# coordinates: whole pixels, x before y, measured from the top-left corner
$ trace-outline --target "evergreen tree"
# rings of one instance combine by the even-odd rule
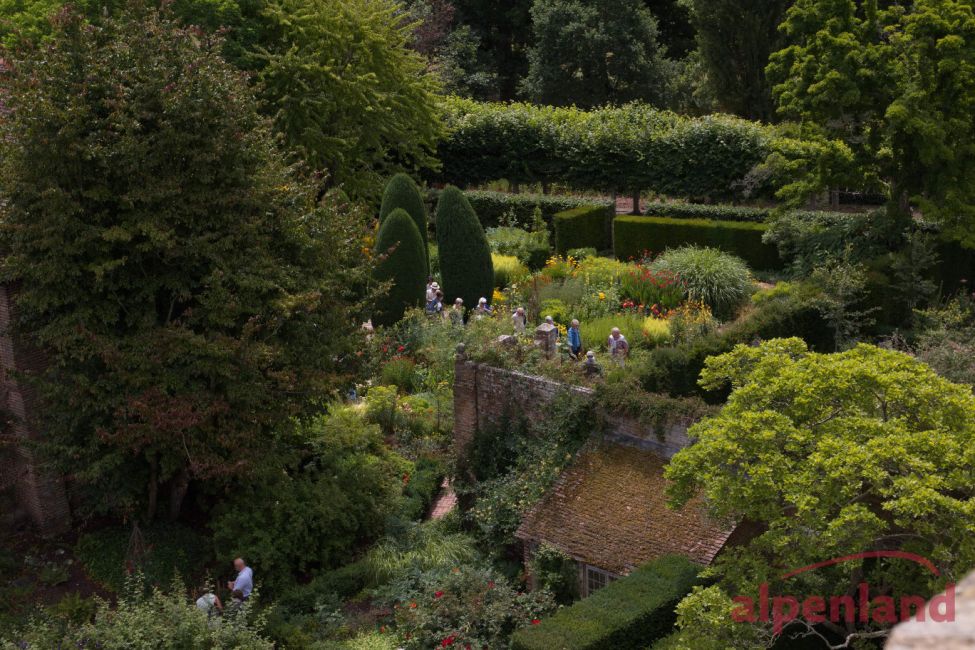
[[[536,43],[529,53],[530,68],[521,88],[535,102],[564,106],[573,105],[586,108],[638,100],[662,106],[668,103],[668,88],[672,64],[666,60],[658,40],[657,21],[641,0],[536,0],[531,8]]]
[[[375,246],[375,254],[381,257],[373,275],[378,281],[391,283],[390,290],[373,317],[373,323],[377,325],[391,325],[401,320],[405,311],[410,308],[422,306],[424,297],[427,268],[426,252],[418,230],[412,218],[404,209],[396,208],[382,221]]]
[[[470,203],[461,191],[450,185],[441,193],[436,214],[436,225],[443,290],[447,301],[451,302],[458,297],[463,298],[466,308],[472,308],[481,297],[491,297],[494,286],[494,271],[490,247],[482,227]]]
[[[208,480],[215,491],[222,481],[250,474],[257,463],[266,463],[271,439],[278,429],[320,406],[322,396],[341,385],[343,371],[334,360],[351,355],[355,339],[351,331],[361,311],[347,289],[368,280],[367,265],[359,243],[366,233],[364,216],[327,200],[319,205],[316,188],[295,175],[277,147],[273,133],[243,75],[219,58],[220,42],[204,44],[196,30],[185,29],[149,10],[136,10],[93,26],[68,10],[59,15],[42,57],[33,48],[11,53],[0,96],[6,112],[0,123],[0,231],[4,253],[2,280],[18,284],[15,329],[52,361],[39,378],[44,449],[72,480],[83,510],[154,516],[159,503],[175,518],[192,479]]]
[[[391,213],[397,209],[405,210],[415,223],[423,243],[424,251],[428,261],[428,221],[426,207],[419,190],[412,178],[404,173],[399,173],[392,178],[386,186],[382,200],[379,219],[381,225]],[[426,267],[430,267],[427,262]]]
[[[722,110],[750,119],[769,120],[774,114],[770,85],[766,78],[765,70],[771,54],[781,48],[785,41],[778,28],[793,0],[690,0],[691,18],[697,33],[697,41],[707,74],[707,81]]]

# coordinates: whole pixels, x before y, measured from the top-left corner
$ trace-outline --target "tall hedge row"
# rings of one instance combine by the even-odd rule
[[[413,220],[416,225],[424,246],[424,251],[428,253],[428,243],[427,239],[428,227],[427,209],[422,196],[414,180],[405,173],[400,173],[393,176],[387,184],[384,190],[380,211],[380,223],[384,222],[390,213],[397,209],[404,209]]]
[[[373,323],[377,325],[391,325],[402,319],[406,309],[421,306],[424,299],[427,268],[427,256],[423,241],[414,221],[404,209],[396,209],[391,212],[381,224],[375,246],[375,254],[382,256],[374,272],[374,277],[381,282],[391,281],[389,293],[381,302],[373,316]]]
[[[639,258],[646,250],[657,254],[667,249],[693,244],[703,246],[717,248],[741,257],[754,269],[767,270],[781,268],[782,262],[774,245],[763,243],[762,238],[768,226],[759,223],[697,219],[678,219],[665,217],[619,216],[613,221],[613,239],[615,255],[620,260]]]
[[[484,231],[469,201],[457,187],[449,186],[440,195],[436,213],[438,252],[443,291],[448,302],[452,302],[458,297],[462,298],[468,309],[475,306],[480,297],[492,298],[494,284],[494,272],[491,251]]]
[[[561,195],[552,195],[528,193],[513,193],[490,191],[466,191],[465,195],[471,204],[484,228],[498,227],[512,220],[514,226],[530,230],[536,207],[541,211],[542,217],[550,225],[557,213],[583,206],[600,205],[609,208],[612,203],[603,199]],[[433,189],[430,193],[430,200],[435,204],[441,192]]]
[[[452,97],[443,103],[448,135],[437,150],[443,167],[438,180],[460,184],[475,184],[504,179],[517,183],[561,183],[577,189],[603,192],[647,190],[678,197],[714,201],[768,195],[789,183],[800,170],[839,167],[848,152],[837,144],[795,140],[782,136],[776,128],[723,115],[691,118],[637,104],[589,111],[522,104],[481,103]],[[790,179],[761,165],[774,157],[776,170],[786,170]]]
[[[576,208],[559,213],[554,216],[555,244],[556,250],[560,255],[565,255],[570,250],[580,248],[594,248],[598,251],[607,250],[611,245],[608,226],[616,213],[610,206],[592,205]]]
[[[676,619],[675,606],[699,581],[697,575],[701,568],[681,556],[666,556],[644,566],[622,579],[613,582],[589,597],[559,611],[539,624],[519,630],[512,637],[512,650],[643,650],[656,640],[670,633]]]

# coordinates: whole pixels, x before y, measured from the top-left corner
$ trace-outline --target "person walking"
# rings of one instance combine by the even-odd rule
[[[626,359],[629,355],[630,347],[628,342],[618,327],[614,327],[608,339],[608,345],[610,356],[619,367],[624,367]]]
[[[253,572],[251,568],[247,566],[245,561],[239,557],[234,560],[234,568],[238,573],[236,579],[227,583],[227,587],[231,592],[240,591],[243,600],[247,600],[253,589]]]
[[[567,334],[570,356],[572,359],[577,360],[582,350],[582,341],[580,327],[580,323],[577,319],[573,319],[570,324]]]
[[[451,323],[456,326],[462,327],[464,324],[464,303],[463,299],[458,297],[455,301],[453,306],[450,311],[449,316]]]
[[[525,334],[527,323],[527,316],[523,307],[518,307],[512,315],[513,327],[516,335]]]

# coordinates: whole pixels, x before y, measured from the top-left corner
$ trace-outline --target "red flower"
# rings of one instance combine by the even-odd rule
[[[532,619],[531,624],[534,625],[538,625],[542,622],[538,619]]]
[[[415,602],[411,602],[410,604],[410,608],[412,609],[416,609],[417,607],[417,603]]]
[[[437,599],[441,598],[444,594],[444,592],[442,591],[438,591],[434,593],[434,598]]]
[[[453,644],[455,640],[455,635],[451,635],[443,639],[441,643],[441,647],[447,647],[453,645]]]
[[[401,353],[402,352],[405,350],[405,346],[401,345],[399,347],[398,345],[397,351]]]
[[[493,589],[495,585],[494,581],[489,581],[487,584],[489,589]]]

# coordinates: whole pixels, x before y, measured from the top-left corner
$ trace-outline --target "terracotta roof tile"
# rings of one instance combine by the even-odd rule
[[[525,517],[516,534],[519,539],[546,542],[578,560],[617,574],[624,574],[645,563],[667,554],[680,554],[702,565],[710,564],[735,528],[720,524],[709,518],[701,500],[693,500],[680,510],[670,510],[666,504],[666,480],[663,475],[665,461],[653,452],[606,443],[594,444],[583,450],[559,479],[551,491]]]

